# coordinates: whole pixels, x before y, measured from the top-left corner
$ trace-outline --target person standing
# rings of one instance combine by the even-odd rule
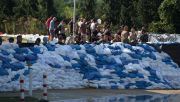
[[[121,41],[124,43],[129,43],[128,36],[129,36],[128,27],[129,26],[124,26],[124,28],[121,34]]]
[[[49,33],[50,31],[49,37],[50,39],[48,40],[52,41],[53,40],[55,36],[56,24],[55,23],[57,19],[55,18],[57,17],[53,17],[53,18],[50,23],[49,28]]]
[[[145,29],[146,28],[142,28],[140,38],[140,42],[144,43],[148,42],[148,39],[149,37]]]
[[[91,21],[90,28],[90,41],[92,41],[93,32],[96,30],[96,22],[93,18]]]
[[[45,24],[47,31],[47,33],[49,37],[48,39],[50,40],[50,34],[49,29],[50,23],[53,18],[53,16],[51,16],[46,20]]]
[[[130,44],[135,45],[136,45],[137,41],[137,37],[136,30],[133,28],[131,28],[131,31],[129,37],[128,37]]]
[[[69,26],[69,33],[72,34],[73,34],[73,20],[72,18],[68,24]]]
[[[65,30],[65,23],[63,19],[57,27],[58,31],[58,35],[62,35],[61,36],[61,40],[62,38],[64,40],[64,44],[66,39]],[[60,36],[58,36],[58,37],[59,37]]]

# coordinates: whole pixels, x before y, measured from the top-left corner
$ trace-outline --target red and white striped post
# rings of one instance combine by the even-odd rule
[[[24,80],[21,74],[20,76],[20,81],[19,79],[20,85],[20,102],[24,102],[24,96],[25,98],[24,94],[25,90],[24,89]]]
[[[32,85],[32,70],[31,66],[32,66],[30,62],[27,61],[27,65],[29,69],[29,96],[33,97],[32,96],[32,88],[33,90]]]
[[[47,78],[47,74],[45,73],[43,73],[43,94],[44,100],[47,100],[47,80],[46,82]]]

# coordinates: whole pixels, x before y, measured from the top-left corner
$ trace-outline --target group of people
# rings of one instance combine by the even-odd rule
[[[146,31],[145,27],[141,27],[143,28],[139,31],[136,31],[135,28],[132,27],[129,32],[129,27],[127,26],[120,26],[118,30],[115,34],[112,34],[112,29],[111,31],[110,25],[106,24],[102,27],[95,19],[88,21],[87,20],[82,18],[78,20],[75,24],[75,28],[74,30],[75,36],[70,36],[66,37],[66,32],[70,33],[71,35],[73,32],[73,22],[72,18],[68,24],[66,24],[64,20],[63,20],[59,23],[57,22],[57,18],[55,17],[51,17],[46,20],[46,25],[48,32],[49,36],[44,38],[42,42],[40,38],[37,38],[34,44],[32,45],[39,45],[42,43],[40,42],[46,43],[49,41],[53,41],[54,38],[57,38],[58,40],[59,41],[55,44],[62,44],[60,45],[73,43],[75,44],[94,43],[109,43],[120,42],[127,43],[132,45],[136,45],[138,42],[142,42],[144,43],[148,42],[148,35]],[[19,35],[16,40],[17,40],[17,43],[20,47],[22,44],[22,37],[23,36]],[[14,38],[9,38],[9,43],[14,43]],[[0,36],[0,46],[2,43],[2,39]],[[69,30],[66,29],[67,25],[70,25],[69,26]]]
[[[127,26],[120,26],[117,32],[113,34],[111,28],[109,24],[104,24],[104,26],[100,25],[95,19],[89,20],[89,21],[83,18],[81,18],[76,22],[74,23],[72,18],[67,24],[64,20],[58,22],[56,17],[49,17],[46,22],[46,26],[48,31],[49,37],[49,41],[52,41],[55,37],[59,39],[58,40],[59,44],[66,44],[67,40],[69,40],[70,39],[66,39],[66,33],[70,33],[72,36],[73,31],[74,33],[75,35],[73,38],[71,42],[78,44],[81,44],[89,42],[90,43],[107,43],[120,42],[132,44],[135,44],[139,42],[148,42],[148,35],[146,31],[145,27],[141,27],[143,28],[139,31],[136,31],[135,28],[132,27],[129,32],[129,27]],[[73,23],[74,25],[75,23],[75,27],[74,31],[73,30]]]

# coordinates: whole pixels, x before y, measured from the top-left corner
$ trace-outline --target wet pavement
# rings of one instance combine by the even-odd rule
[[[50,101],[51,102],[180,102],[180,91],[178,90],[111,90],[93,89],[80,89],[78,90],[53,90],[49,91],[48,98]]]
[[[180,102],[180,90],[113,90],[95,89],[77,89],[73,90],[48,90],[48,100],[51,102]],[[5,93],[0,93],[0,97],[5,96],[17,96],[20,94],[17,92],[7,92]],[[42,91],[34,91],[33,94],[33,96],[39,99],[42,99]],[[27,96],[27,93],[26,94]]]

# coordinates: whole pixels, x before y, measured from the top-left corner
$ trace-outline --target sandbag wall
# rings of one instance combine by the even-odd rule
[[[25,89],[29,90],[28,89],[28,80],[29,70],[26,63],[33,65],[31,67],[33,70],[33,89],[41,89],[42,83],[42,75],[45,71],[48,76],[48,89],[62,89],[83,88],[87,88],[91,87],[94,88],[117,89],[178,89],[180,86],[180,70],[177,64],[172,61],[171,57],[167,54],[163,52],[159,53],[152,47],[148,45],[144,44],[140,44],[136,46],[132,46],[128,44],[119,43],[109,44],[102,44],[98,45],[94,44],[74,45],[57,45],[49,43],[49,44],[31,47],[25,48],[20,48],[15,44],[3,44],[0,48],[0,91],[14,91],[19,90],[19,84],[18,82],[20,74],[23,74],[25,81]]]

